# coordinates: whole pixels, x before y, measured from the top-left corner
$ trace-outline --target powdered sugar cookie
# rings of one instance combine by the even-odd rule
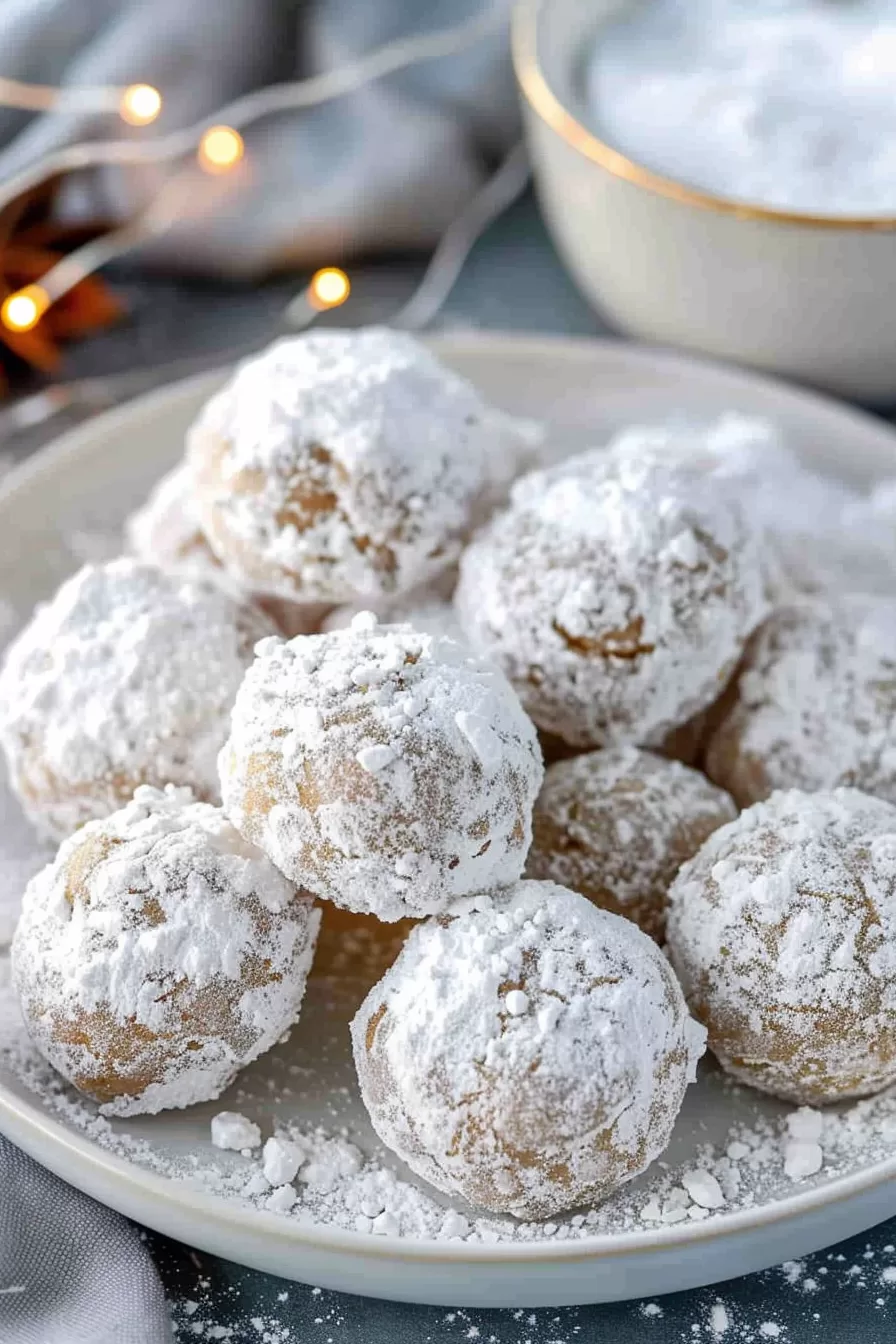
[[[510,508],[495,518],[463,554],[456,603],[462,626],[473,643],[502,666],[538,727],[577,747],[632,743],[660,745],[669,733],[715,700],[734,668],[747,639],[765,612],[763,579],[754,538],[736,507],[715,496],[703,474],[653,457],[600,451],[587,452],[553,469],[523,478],[513,488]]]
[[[193,801],[189,790],[140,788],[127,806],[104,820],[91,822],[63,844],[56,858],[29,883],[13,945],[13,980],[33,1042],[60,1073],[111,1115],[151,1113],[218,1097],[240,1069],[271,1047],[297,1019],[319,924],[311,899],[297,892],[261,853],[241,838],[217,808]]]
[[[316,332],[280,342],[240,367],[226,388],[210,400],[188,435],[188,458],[197,480],[199,513],[203,529],[215,553],[247,587],[294,600],[329,603],[375,600],[415,588],[452,565],[471,527],[479,498],[492,492],[507,466],[502,448],[509,440],[503,421],[495,420],[471,385],[445,368],[412,335],[380,327],[362,330]]]
[[[415,1171],[440,1189],[490,1210],[535,1219],[602,1198],[646,1168],[664,1149],[705,1040],[704,1030],[689,1017],[679,985],[660,950],[632,923],[601,910],[580,896],[550,882],[521,882],[503,892],[472,898],[449,915],[431,919],[414,929],[396,962],[365,1000],[352,1024],[354,1054],[363,1099],[380,1139]]]
[[[66,582],[10,646],[0,677],[0,740],[6,755],[12,785],[36,827],[59,839],[90,818],[104,816],[126,801],[140,784],[190,784],[202,798],[218,797],[216,756],[227,736],[230,708],[257,641],[274,628],[256,608],[235,601],[215,583],[158,568],[128,557],[97,566],[87,566]]]
[[[796,1103],[822,1104],[870,1094],[896,1082],[896,807],[853,789],[838,789],[829,793],[780,792],[744,811],[737,820],[715,832],[692,861],[685,865],[671,888],[667,936],[673,962],[693,1012],[708,1028],[710,1047],[728,1072],[760,1089]]]
[[[811,791],[849,785],[896,802],[896,601],[844,594],[830,602],[809,601],[777,610],[751,640],[730,707],[707,744],[706,771],[744,806],[768,796],[775,789],[793,787]]]
[[[357,617],[350,629],[291,641],[265,640],[237,696],[230,738],[219,759],[225,808],[236,826],[297,883],[338,904],[388,921],[442,911],[457,897],[519,878],[531,838],[531,812],[543,775],[535,731],[500,672],[476,658],[466,646],[399,626],[379,626],[370,613]]]
[[[582,894],[601,907],[634,920],[648,935],[661,940],[665,925],[666,893],[682,862],[692,857],[711,833],[737,815],[731,798],[694,769],[630,746],[590,753],[549,766],[533,816],[533,841],[526,868],[528,877],[552,880]]]
[[[129,551],[143,560],[161,567],[191,570],[201,577],[224,580],[224,571],[203,535],[199,522],[191,473],[185,463],[180,463],[158,481],[143,505],[127,518],[125,525],[125,536]]]
[[[706,424],[690,424],[682,421],[628,427],[613,442],[613,450],[640,457],[650,456],[704,473],[709,487],[719,497],[736,502],[761,540],[762,562],[769,594],[774,602],[787,602],[809,594],[836,594],[850,591],[892,593],[896,576],[896,533],[888,523],[886,486],[877,488],[869,499],[842,482],[819,474],[800,461],[773,424],[761,418],[728,412]]]
[[[141,559],[164,568],[190,572],[197,576],[216,581],[240,601],[252,600],[270,616],[281,633],[288,638],[316,631],[330,608],[316,604],[308,605],[268,596],[250,594],[222,565],[208,544],[199,522],[193,477],[186,463],[181,463],[159,481],[142,507],[126,520],[125,533],[129,549]]]

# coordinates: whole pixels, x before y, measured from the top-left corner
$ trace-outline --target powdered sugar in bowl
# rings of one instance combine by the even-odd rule
[[[804,380],[864,400],[886,400],[896,391],[896,312],[890,287],[896,268],[896,172],[892,171],[893,59],[896,37],[892,13],[878,0],[836,6],[817,0],[790,0],[784,5],[631,0],[519,0],[514,28],[514,53],[541,202],[559,250],[586,294],[619,325],[643,338],[679,344]]]

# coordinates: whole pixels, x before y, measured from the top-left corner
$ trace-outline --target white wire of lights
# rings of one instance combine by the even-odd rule
[[[446,229],[410,299],[390,319],[392,325],[419,329],[429,324],[441,309],[459,275],[465,261],[479,237],[523,192],[530,174],[523,144],[514,147],[494,174]],[[135,376],[127,373],[53,385],[0,411],[0,444],[21,431],[43,424],[70,408],[81,406],[89,410],[102,410],[147,388],[146,377],[142,372]],[[313,275],[307,287],[285,308],[281,323],[292,332],[306,328],[320,312],[340,306],[350,296],[350,278],[338,267],[323,267]],[[255,352],[253,347],[217,353],[210,362],[208,357],[188,358],[154,371],[153,383],[174,379],[221,364],[232,363]]]
[[[141,142],[126,141],[86,142],[64,147],[6,181],[0,189],[0,211],[23,193],[59,174],[101,165],[167,162],[196,151],[200,165],[208,172],[227,172],[243,158],[244,148],[239,129],[275,112],[319,105],[404,68],[461,52],[498,30],[506,20],[506,0],[499,0],[462,23],[433,33],[400,38],[340,67],[305,80],[269,87],[244,96],[204,121],[162,137]],[[45,311],[95,270],[163,231],[177,218],[175,212],[160,209],[157,201],[133,221],[69,255],[35,284],[8,296],[0,309],[0,321],[14,332],[33,329]],[[161,96],[148,85],[133,85],[117,93],[119,110],[149,113],[153,93],[158,100],[152,120],[161,108]],[[37,89],[43,96],[53,93],[44,86],[15,86],[19,89]]]
[[[529,162],[525,144],[519,141],[507,155],[499,168],[448,226],[441,238],[418,286],[410,298],[391,319],[391,325],[412,329],[427,327],[441,309],[453,288],[474,245],[485,229],[516,201],[525,189],[530,175]]]
[[[241,130],[256,121],[279,112],[316,106],[354,91],[379,78],[417,64],[457,54],[497,31],[504,24],[507,6],[500,0],[460,24],[433,33],[399,38],[337,68],[303,80],[268,87],[246,95],[190,127],[144,141],[88,141],[64,147],[9,178],[0,188],[0,210],[26,191],[57,175],[96,166],[166,162],[194,152],[206,133],[217,125]],[[133,90],[150,86],[130,86]]]
[[[98,87],[80,86],[58,87],[24,82],[0,75],[0,106],[38,112],[58,109],[85,112],[116,112],[128,123],[137,126],[149,125],[161,112],[162,100],[158,90],[147,84],[137,84],[120,87]]]
[[[402,38],[336,70],[298,83],[265,89],[238,101],[218,114],[245,126],[257,118],[287,107],[312,106],[351,91],[390,72],[460,52],[499,29],[504,19],[504,4],[498,2],[460,25],[421,37]],[[417,329],[427,326],[441,309],[477,239],[520,195],[528,182],[529,170],[524,144],[519,143],[510,151],[498,169],[446,229],[410,299],[392,316],[393,325]],[[136,219],[66,257],[36,284],[7,297],[0,310],[0,318],[12,331],[26,331],[37,324],[46,308],[94,271],[170,226],[178,216],[185,175],[179,174],[164,187],[153,204]],[[245,144],[232,125],[209,121],[142,146],[127,141],[74,145],[34,165],[23,188],[24,173],[0,190],[0,209],[20,192],[70,168],[117,162],[160,162],[195,149],[200,166],[210,173],[229,172],[243,157]],[[43,109],[81,99],[80,106],[116,111],[130,125],[146,125],[157,118],[163,101],[153,86],[138,84],[115,90],[80,91],[24,85],[0,78],[0,104]],[[127,382],[125,375],[52,387],[7,409],[1,416],[0,438],[47,420],[68,407],[115,404],[125,387],[116,393],[117,382]],[[306,288],[286,308],[281,321],[293,330],[308,326],[320,312],[344,304],[351,290],[350,278],[339,267],[329,266],[316,271]]]

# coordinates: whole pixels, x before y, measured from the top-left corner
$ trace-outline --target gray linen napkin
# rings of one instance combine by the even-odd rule
[[[192,125],[238,97],[267,84],[322,73],[400,37],[449,29],[490,8],[498,9],[498,27],[467,50],[399,72],[318,107],[282,112],[245,130],[246,159],[233,173],[210,178],[187,160],[176,169],[184,174],[183,218],[141,255],[156,265],[246,278],[279,269],[347,259],[362,252],[431,247],[487,176],[489,163],[519,137],[519,118],[503,13],[510,0],[215,0],[5,0],[0,6],[0,49],[3,75],[66,85],[155,84],[164,96],[163,114],[150,128],[128,129],[116,115],[57,111],[29,119],[20,113],[0,111],[0,183],[59,147],[84,138],[146,139]],[[173,170],[170,165],[95,169],[66,180],[59,207],[67,219],[99,215],[128,219],[156,195]]]
[[[68,1186],[0,1137],[0,1339],[3,1344],[168,1344],[171,1334],[164,1294],[151,1259],[136,1228],[119,1216]]]

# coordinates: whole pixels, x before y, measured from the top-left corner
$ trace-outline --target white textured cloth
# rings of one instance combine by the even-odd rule
[[[135,1226],[68,1186],[0,1137],[0,1341],[4,1344],[167,1344],[172,1337],[163,1290],[148,1252]]]
[[[465,50],[403,70],[317,107],[280,113],[245,129],[246,158],[232,173],[209,178],[190,159],[176,166],[186,177],[183,221],[144,251],[145,259],[168,267],[245,277],[283,268],[343,260],[359,253],[431,246],[487,176],[490,159],[507,149],[520,132],[505,24],[498,28]],[[164,96],[162,115],[152,127],[129,130],[116,115],[58,111],[36,116],[0,109],[0,182],[73,140],[129,137],[142,140],[190,126],[255,88],[326,72],[399,37],[449,29],[489,7],[504,8],[507,0],[211,0],[4,0],[0,7],[0,47],[3,75],[63,86],[153,84]],[[171,165],[97,169],[66,179],[58,204],[63,216],[129,218],[155,196],[172,171]]]

